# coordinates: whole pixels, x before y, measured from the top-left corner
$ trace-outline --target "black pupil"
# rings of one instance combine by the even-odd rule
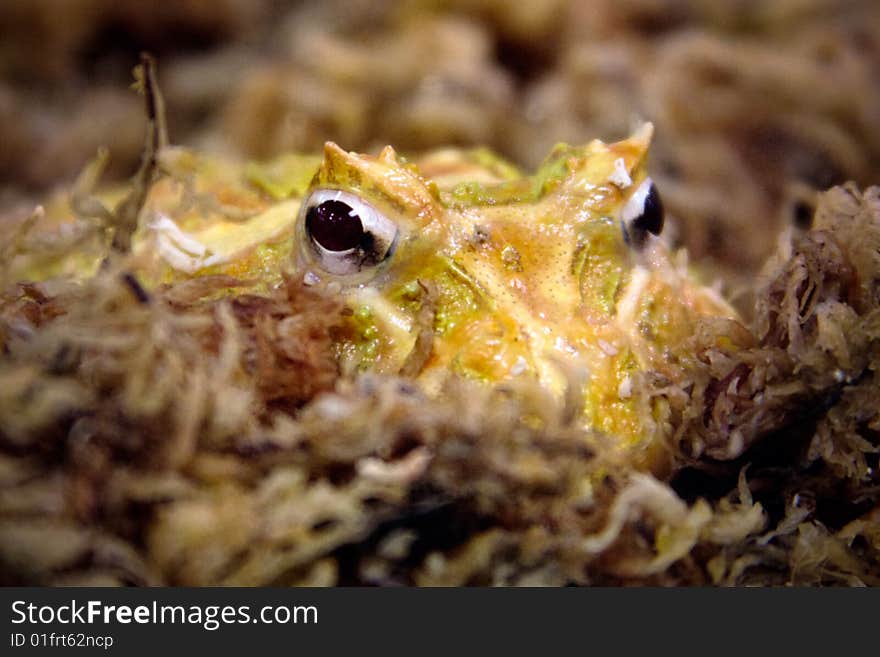
[[[337,200],[329,200],[312,207],[306,213],[306,228],[312,239],[326,250],[340,252],[355,248],[362,244],[364,236],[363,226],[361,220],[348,204]]]
[[[662,202],[655,184],[651,184],[649,192],[645,199],[643,213],[635,219],[633,223],[635,228],[647,231],[656,235],[661,233],[664,223],[664,210]]]

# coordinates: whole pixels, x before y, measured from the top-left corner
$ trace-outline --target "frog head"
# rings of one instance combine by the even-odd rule
[[[662,404],[648,393],[647,379],[684,383],[688,341],[700,316],[734,316],[727,303],[693,276],[680,254],[672,253],[664,240],[662,202],[645,166],[653,128],[647,123],[626,140],[609,144],[596,140],[582,146],[557,145],[532,176],[485,150],[440,150],[409,162],[388,146],[376,156],[348,152],[329,142],[321,155],[286,155],[273,162],[242,165],[177,147],[164,148],[160,158],[164,177],[151,186],[132,249],[144,265],[140,275],[147,285],[212,274],[226,274],[266,288],[278,283],[283,271],[341,297],[348,309],[346,325],[335,334],[341,364],[349,371],[368,370],[416,378],[429,394],[438,392],[449,377],[463,377],[493,384],[539,383],[576,406],[585,424],[611,435],[628,456],[649,463],[668,428]],[[96,270],[101,256],[98,248],[87,267],[79,261],[58,264],[83,274]]]
[[[533,176],[523,175],[507,163],[484,152],[439,151],[411,164],[387,147],[377,156],[349,153],[330,143],[299,209],[294,235],[293,268],[311,284],[326,284],[345,298],[351,310],[350,325],[338,335],[341,357],[351,368],[415,375],[429,391],[437,390],[450,374],[495,383],[534,379],[561,396],[573,383],[572,371],[580,374],[585,422],[616,437],[628,449],[652,444],[658,422],[641,384],[649,372],[674,377],[683,346],[700,315],[733,315],[729,306],[709,289],[696,282],[659,236],[663,227],[662,201],[644,166],[653,128],[647,123],[628,139],[610,145],[597,140],[581,147],[558,145]]]

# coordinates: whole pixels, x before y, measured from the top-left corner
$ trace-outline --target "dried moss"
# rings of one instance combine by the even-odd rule
[[[496,388],[451,379],[438,397],[427,398],[404,377],[341,376],[333,349],[332,328],[343,321],[343,309],[333,295],[289,281],[270,294],[254,294],[246,281],[214,276],[145,292],[128,270],[125,255],[84,283],[16,284],[3,296],[0,371],[0,577],[6,583],[53,584],[635,584],[880,584],[877,457],[880,398],[877,393],[880,214],[880,190],[846,187],[823,194],[813,228],[785,247],[765,271],[754,326],[714,322],[696,328],[689,384],[674,389],[655,378],[655,409],[665,409],[676,466],[665,481],[640,473],[614,456],[611,438],[584,430],[549,392],[531,385]]]

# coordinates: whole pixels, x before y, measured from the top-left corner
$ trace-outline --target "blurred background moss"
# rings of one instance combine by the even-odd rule
[[[851,179],[862,185],[880,182],[880,6],[876,0],[534,0],[510,3],[498,0],[312,1],[258,0],[180,0],[174,3],[146,3],[139,0],[3,0],[0,15],[0,214],[7,214],[73,178],[102,144],[111,147],[111,177],[124,178],[137,167],[144,123],[139,98],[128,89],[137,54],[144,49],[158,56],[173,142],[246,158],[266,158],[287,150],[311,151],[330,139],[351,150],[373,151],[388,143],[409,154],[444,145],[487,145],[524,166],[535,166],[554,143],[620,138],[640,119],[655,121],[657,134],[650,167],[666,201],[678,239],[694,256],[730,272],[753,271],[772,249],[779,229],[810,218],[814,192]]]

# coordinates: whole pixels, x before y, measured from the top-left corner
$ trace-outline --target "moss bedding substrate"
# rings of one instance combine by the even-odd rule
[[[675,468],[658,479],[616,458],[609,438],[583,431],[571,410],[534,385],[491,388],[452,378],[438,398],[427,398],[407,379],[339,375],[331,334],[345,311],[333,296],[290,280],[271,294],[254,294],[244,281],[207,277],[146,292],[131,272],[131,256],[115,257],[92,280],[12,284],[2,300],[0,376],[0,580],[8,584],[632,584],[880,584],[880,394],[880,188],[861,192],[851,184],[822,194],[812,228],[781,245],[760,279],[756,317],[750,325],[713,321],[696,326],[686,385],[647,380],[666,413]]]

